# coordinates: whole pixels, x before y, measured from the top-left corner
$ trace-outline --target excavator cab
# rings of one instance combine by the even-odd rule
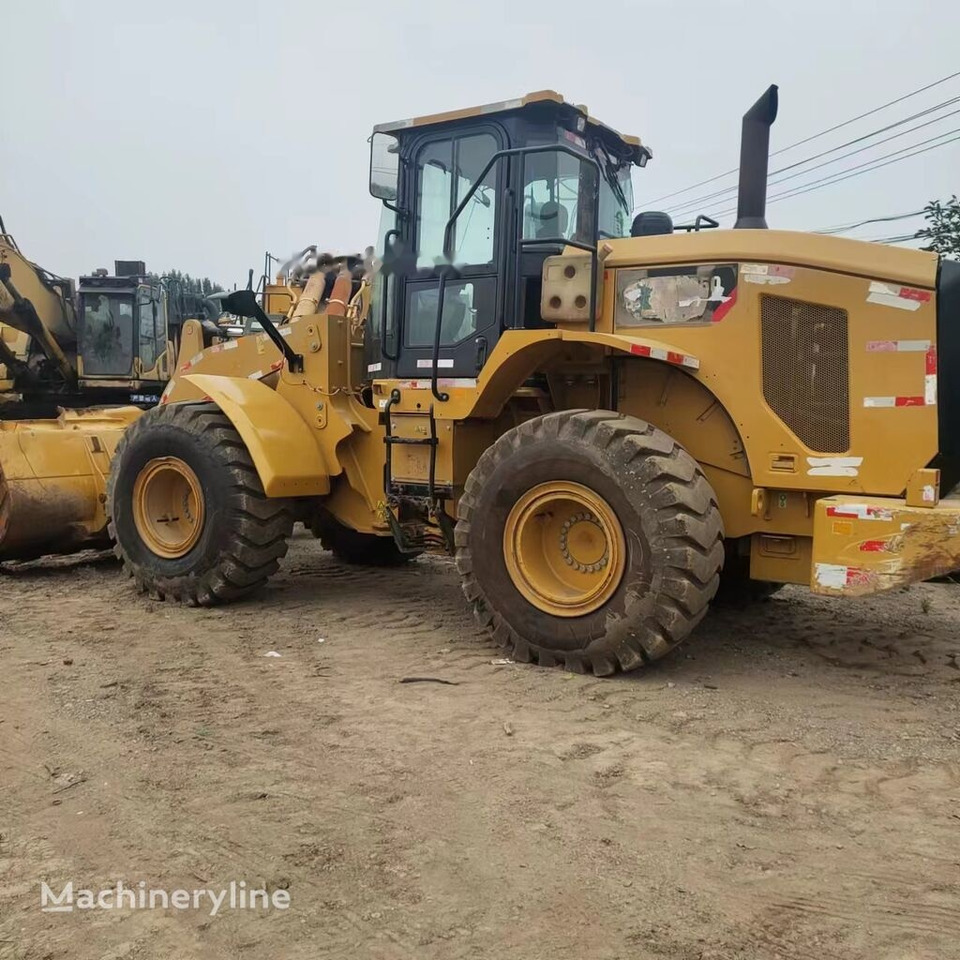
[[[117,275],[111,277],[100,271],[94,275],[81,278],[78,347],[78,366],[81,385],[101,386],[110,381],[143,381],[146,386],[156,384],[156,400],[169,375],[167,355],[168,327],[168,296],[160,283],[148,277],[142,263],[134,265],[139,268],[130,273],[123,273],[124,263],[117,262]]]
[[[635,138],[626,137],[597,122],[550,90],[456,114],[442,114],[377,126],[372,137],[370,191],[385,204],[380,236],[383,263],[377,278],[372,316],[373,352],[382,356],[369,367],[376,378],[475,378],[504,330],[548,327],[540,308],[544,261],[568,248],[582,250],[594,269],[583,317],[594,316],[598,244],[602,238],[628,236],[632,209],[631,166],[644,165],[652,154]]]

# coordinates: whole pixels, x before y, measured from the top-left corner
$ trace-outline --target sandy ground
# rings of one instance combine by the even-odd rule
[[[905,960],[960,957],[960,587],[938,583],[863,601],[831,602],[792,589],[747,611],[715,613],[688,644],[647,672],[607,681],[511,663],[477,636],[450,562],[431,558],[389,573],[346,568],[302,535],[295,540],[281,576],[255,601],[218,611],[188,610],[139,598],[110,562],[0,572],[0,959],[240,958],[667,958],[671,960]],[[59,891],[69,879],[78,887],[222,888],[233,880],[290,893],[288,910],[106,910],[51,914],[39,910],[40,880]],[[451,684],[399,682],[410,676],[446,679]]]

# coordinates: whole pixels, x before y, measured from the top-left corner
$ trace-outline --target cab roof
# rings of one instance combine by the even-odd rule
[[[639,158],[641,153],[649,157],[652,153],[649,148],[643,145],[638,137],[626,135],[592,117],[585,105],[567,102],[562,95],[552,90],[543,90],[526,94],[522,97],[463,109],[428,115],[376,125],[373,132],[392,133],[407,129],[445,123],[457,120],[480,116],[488,116],[517,110],[533,104],[544,103],[553,103],[567,108],[582,117],[586,126],[594,128],[609,137],[613,137],[620,141]]]

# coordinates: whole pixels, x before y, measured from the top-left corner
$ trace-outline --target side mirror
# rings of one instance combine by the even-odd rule
[[[220,299],[224,310],[237,316],[247,318],[258,318],[260,314],[260,308],[253,291],[247,288],[234,291]]]
[[[369,182],[369,190],[372,196],[383,201],[395,202],[398,195],[399,171],[399,141],[392,135],[376,131],[371,139]]]

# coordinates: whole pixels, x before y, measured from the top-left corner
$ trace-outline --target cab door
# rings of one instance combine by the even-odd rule
[[[400,347],[396,370],[401,377],[420,378],[432,375],[435,331],[437,325],[441,270],[448,270],[444,285],[437,372],[440,377],[475,377],[500,334],[501,318],[499,279],[504,252],[501,198],[505,179],[504,163],[497,161],[484,173],[485,168],[504,143],[499,129],[492,126],[465,129],[441,138],[426,138],[414,149],[411,175],[416,207],[409,221],[407,242],[411,251],[408,267],[400,277]],[[453,271],[444,256],[444,234],[447,223],[482,174],[482,180],[452,226]]]

